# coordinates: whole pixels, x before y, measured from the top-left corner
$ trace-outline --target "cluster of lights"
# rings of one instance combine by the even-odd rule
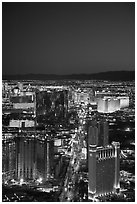
[[[130,132],[131,130],[129,127],[125,129],[125,131]]]
[[[39,177],[37,180],[37,182],[41,184],[43,180],[42,177]]]
[[[20,180],[20,184],[21,186],[24,182],[23,178],[21,178]]]

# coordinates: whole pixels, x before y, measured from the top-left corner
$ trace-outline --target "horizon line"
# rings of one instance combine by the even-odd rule
[[[10,74],[12,73],[8,74],[2,74],[2,76],[11,75],[11,76],[18,75],[56,75],[60,76],[69,75],[84,75],[82,74],[86,75],[97,74],[103,73],[114,72],[135,72],[135,68],[134,70],[119,70],[105,71],[98,72],[88,73],[83,73],[85,72],[81,73],[83,72],[79,73],[74,73],[64,74],[60,74],[48,73],[50,74],[46,73],[20,73]]]

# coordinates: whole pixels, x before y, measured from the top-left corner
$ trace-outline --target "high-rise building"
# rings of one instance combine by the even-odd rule
[[[108,124],[107,121],[103,120],[99,121],[91,121],[89,124],[90,128],[89,126],[88,134],[91,135],[93,135],[88,137],[89,143],[92,143],[94,141],[97,146],[107,146],[109,143],[108,138],[109,140],[108,136],[108,132],[109,132],[108,128]]]
[[[60,90],[48,89],[50,90],[42,91],[38,92],[36,95],[36,108],[37,122],[38,124],[53,123],[64,120],[64,119],[66,116],[68,108],[68,91],[66,90]]]
[[[89,127],[88,136],[88,162],[89,176],[88,195],[89,199],[94,199],[94,197],[102,195],[106,195],[107,193],[116,192],[117,189],[119,189],[119,158],[120,144],[117,142],[112,142],[111,146],[108,142],[108,127],[106,122],[102,123],[102,122],[98,123],[97,127],[97,122],[93,121],[91,126]]]
[[[36,137],[32,135],[25,137],[23,135],[19,135],[21,136],[10,138],[12,139],[7,139],[3,140],[3,163],[2,161],[3,182],[4,182],[11,179],[22,180],[20,179],[26,180],[30,179],[33,180],[41,178],[42,182],[48,180],[53,173],[54,155],[54,142],[52,139],[46,138]]]
[[[2,174],[3,172],[2,177],[4,183],[7,180],[13,178],[11,179],[15,178],[15,174],[16,162],[16,145],[14,140],[10,139],[8,140],[4,139],[2,142],[3,147],[2,150]]]
[[[48,179],[50,177],[53,164],[54,154],[54,150],[53,152],[54,146],[54,142],[51,140],[46,139],[44,140],[28,137],[29,138],[18,137],[16,140],[16,178],[19,179],[25,179],[23,180],[30,179],[37,179],[41,178],[43,181]]]
[[[17,94],[11,94],[10,98],[10,102],[12,105],[12,107],[10,111],[11,112],[10,114],[9,127],[16,127],[21,128],[34,127],[35,125],[35,116],[36,112],[35,101],[35,93],[33,92],[20,92]]]

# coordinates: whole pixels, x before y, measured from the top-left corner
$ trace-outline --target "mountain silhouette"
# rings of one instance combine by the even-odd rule
[[[65,75],[47,74],[34,74],[12,75],[3,75],[2,78],[4,80],[63,80],[67,79],[72,80],[100,80],[123,81],[128,81],[135,80],[135,71],[110,71],[108,72],[104,72],[89,74],[75,74]]]

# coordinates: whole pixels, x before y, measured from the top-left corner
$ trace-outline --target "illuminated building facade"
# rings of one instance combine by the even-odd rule
[[[89,199],[94,199],[94,197],[102,195],[106,195],[107,193],[116,192],[116,190],[120,188],[119,181],[119,161],[120,145],[118,142],[114,142],[113,141],[111,145],[108,144],[108,139],[104,139],[105,142],[99,144],[97,138],[100,137],[99,134],[99,128],[95,125],[97,124],[93,122],[92,124],[93,125],[89,127],[88,138],[88,160],[89,176],[89,180],[88,193]],[[107,135],[103,134],[104,138]]]
[[[16,161],[16,144],[14,140],[11,139],[7,141],[5,140],[2,141],[2,171],[3,173],[2,178],[4,182],[8,179],[14,178],[15,177]]]
[[[129,107],[129,97],[123,96],[119,96],[118,98],[120,101],[120,108],[125,108]]]
[[[19,94],[15,94],[11,95],[10,100],[13,105],[13,108],[16,109],[25,109],[23,110],[30,109],[34,109],[35,105],[35,93],[33,92],[20,92]]]
[[[79,104],[84,103],[85,105],[90,104],[96,104],[95,99],[95,94],[94,90],[90,88],[85,88],[87,89],[81,88],[83,89],[77,88],[79,89],[75,89],[75,91],[72,91],[72,99],[74,104]]]
[[[16,127],[20,128],[33,127],[35,126],[35,119],[34,119],[36,115],[35,97],[35,93],[33,92],[26,92],[20,91],[19,93],[18,89],[13,89],[15,93],[11,94],[10,98],[10,102],[12,105],[12,109],[10,110],[11,112],[10,116],[9,127]],[[16,90],[18,91],[16,92],[15,90]]]
[[[120,103],[119,99],[115,98],[111,98],[109,99],[108,100],[108,113],[112,113],[116,111],[120,110]]]
[[[35,122],[36,121],[32,120],[24,119],[26,120],[20,119],[21,120],[11,119],[9,125],[9,127],[16,127],[20,128],[27,127],[34,127],[35,126]]]
[[[97,97],[97,108],[98,112],[105,113],[112,113],[119,110],[123,108],[125,108],[129,107],[129,97],[127,96],[112,96],[102,95],[104,96]]]
[[[120,110],[120,100],[117,98],[103,97],[105,98],[102,98],[98,99],[97,106],[97,111],[103,113],[112,113],[116,111]]]
[[[16,165],[16,175],[17,179],[36,179],[43,178],[41,179],[46,180],[50,177],[54,156],[54,145],[53,141],[48,141],[46,138],[44,141],[33,138],[23,138],[19,137],[21,138],[17,138],[17,147],[16,160],[17,158]]]
[[[100,98],[99,100],[98,98],[97,106],[97,110],[98,112],[107,113],[108,111],[108,101],[106,99],[102,98]]]
[[[39,139],[31,136],[25,137],[22,136],[18,137],[13,138],[15,139],[9,140],[4,140],[3,143],[3,160],[2,165],[3,177],[3,181],[5,181],[13,178],[17,180],[23,179],[24,181],[29,179],[33,180],[41,178],[43,182],[44,181],[48,180],[53,173],[54,153],[54,141],[47,138],[43,140],[44,139]]]

